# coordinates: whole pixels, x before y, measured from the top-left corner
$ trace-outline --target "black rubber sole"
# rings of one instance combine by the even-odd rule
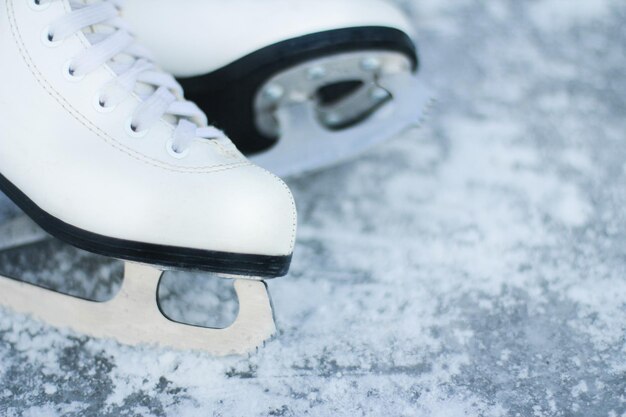
[[[408,35],[397,29],[386,27],[354,27],[334,30],[311,34],[281,42],[264,48],[248,55],[214,72],[205,75],[179,79],[188,99],[195,101],[207,115],[210,122],[226,132],[241,151],[249,156],[268,149],[274,145],[279,138],[269,137],[258,131],[255,122],[254,100],[259,89],[276,74],[294,66],[319,58],[335,54],[367,50],[380,51],[396,51],[404,54],[412,61],[414,71],[418,71],[419,61],[415,45]]]
[[[103,236],[86,231],[68,224],[47,213],[39,207],[6,178],[0,174],[0,190],[5,194],[34,221],[49,234],[62,241],[83,250],[97,254],[118,259],[156,265],[174,269],[192,270],[264,278],[273,278],[285,276],[288,272],[292,256],[275,256],[251,255],[183,248],[171,246],[136,242]]]

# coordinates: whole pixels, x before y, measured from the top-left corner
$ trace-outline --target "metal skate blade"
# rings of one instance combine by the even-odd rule
[[[255,121],[258,129],[269,137],[279,137],[277,144],[265,152],[253,156],[251,160],[278,175],[286,177],[330,166],[354,157],[374,145],[397,135],[407,129],[420,124],[426,107],[431,100],[430,93],[413,72],[409,58],[395,51],[378,51],[365,50],[332,55],[309,61],[278,73],[264,84],[254,99]]]
[[[407,73],[388,77],[380,82],[381,87],[393,94],[395,98],[385,104],[362,123],[340,130],[330,131],[319,123],[315,102],[309,101],[278,108],[276,115],[281,127],[281,138],[275,146],[268,151],[250,158],[253,162],[282,177],[286,177],[321,168],[347,160],[361,153],[375,144],[388,138],[393,137],[412,127],[419,125],[425,109],[432,99],[428,91],[416,77]]]
[[[259,347],[276,333],[272,307],[265,283],[260,281],[235,280],[235,288],[239,301],[239,313],[234,323],[223,329],[211,329],[177,323],[170,320],[162,313],[158,300],[157,292],[163,272],[151,266],[125,262],[124,279],[121,289],[115,298],[106,302],[93,302],[58,293],[0,275],[0,304],[22,314],[26,314],[59,328],[66,328],[91,337],[112,339],[126,345],[154,345],[173,349],[202,351],[218,356],[249,353]]]
[[[123,280],[123,262],[112,258],[96,255],[76,248],[52,238],[0,251],[0,275],[12,278],[47,289],[87,300],[100,301],[110,300],[118,292]]]
[[[52,237],[48,234],[26,215],[22,213],[23,214],[19,215],[4,223],[0,224],[0,252],[13,249],[18,247],[31,245],[48,239],[52,239]]]

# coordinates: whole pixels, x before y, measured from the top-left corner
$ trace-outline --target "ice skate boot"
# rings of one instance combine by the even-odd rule
[[[419,62],[410,21],[394,6],[382,0],[189,0],[183,2],[172,0],[130,0],[124,7],[124,13],[139,38],[154,50],[157,62],[178,77],[188,96],[206,112],[210,120],[230,136],[239,149],[260,165],[281,176],[317,169],[345,160],[417,123],[429,97],[417,78]]]
[[[220,131],[207,125],[206,116],[192,103],[184,100],[182,89],[172,76],[153,66],[149,53],[136,43],[119,14],[117,1],[95,0],[0,0],[0,75],[5,82],[0,99],[0,189],[49,235],[93,253],[125,261],[124,285],[116,298],[103,304],[62,295],[6,277],[0,277],[0,304],[60,327],[67,327],[94,337],[113,338],[125,344],[157,344],[173,348],[203,350],[219,356],[252,351],[275,332],[272,309],[263,279],[287,274],[295,238],[296,216],[293,198],[283,182],[262,169],[250,164]],[[226,329],[207,329],[173,323],[161,314],[156,295],[161,273],[166,269],[205,271],[234,279],[240,303],[238,319]],[[41,239],[42,232],[22,219],[2,230],[2,237],[14,246]]]

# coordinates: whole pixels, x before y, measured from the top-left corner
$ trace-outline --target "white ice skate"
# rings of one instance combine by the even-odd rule
[[[67,327],[92,336],[110,338],[129,344],[158,344],[173,348],[204,350],[217,355],[248,352],[261,344],[275,332],[271,305],[263,279],[285,275],[289,266],[295,238],[296,213],[292,196],[284,183],[262,169],[250,164],[220,131],[207,125],[205,116],[193,103],[183,100],[183,92],[172,76],[155,68],[147,52],[134,41],[120,17],[116,1],[52,0],[0,0],[0,77],[5,81],[0,98],[0,188],[33,220],[49,234],[84,250],[126,261],[125,282],[118,296],[109,303],[96,303],[73,298],[0,276],[0,304],[20,312],[31,314],[56,326]],[[171,322],[160,313],[156,293],[164,269],[204,270],[235,279],[240,305],[238,320],[227,329],[204,329]],[[2,229],[3,246],[13,246],[39,240],[43,233],[22,219]]]
[[[210,121],[226,131],[241,151],[250,156],[253,161],[282,177],[324,167],[349,158],[419,122],[429,98],[416,75],[419,65],[411,23],[397,8],[382,0],[185,0],[129,0],[123,11],[140,39],[154,50],[157,62],[178,77],[188,97],[198,103],[208,116]]]

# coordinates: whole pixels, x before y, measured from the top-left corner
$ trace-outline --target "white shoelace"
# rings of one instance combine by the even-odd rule
[[[207,117],[195,104],[184,99],[184,93],[182,88],[172,75],[162,71],[153,64],[150,54],[142,47],[136,43],[119,11],[123,0],[70,0],[72,11],[52,23],[49,28],[48,41],[53,42],[61,41],[81,31],[92,45],[72,60],[68,69],[69,75],[79,78],[106,64],[117,74],[116,78],[102,89],[99,104],[104,108],[114,107],[132,93],[137,94],[143,100],[131,118],[130,127],[134,132],[139,133],[147,130],[160,119],[164,119],[176,126],[171,143],[173,152],[184,155],[195,138],[212,139],[231,144],[222,131],[212,126],[207,126]],[[33,0],[40,5],[60,0]]]

